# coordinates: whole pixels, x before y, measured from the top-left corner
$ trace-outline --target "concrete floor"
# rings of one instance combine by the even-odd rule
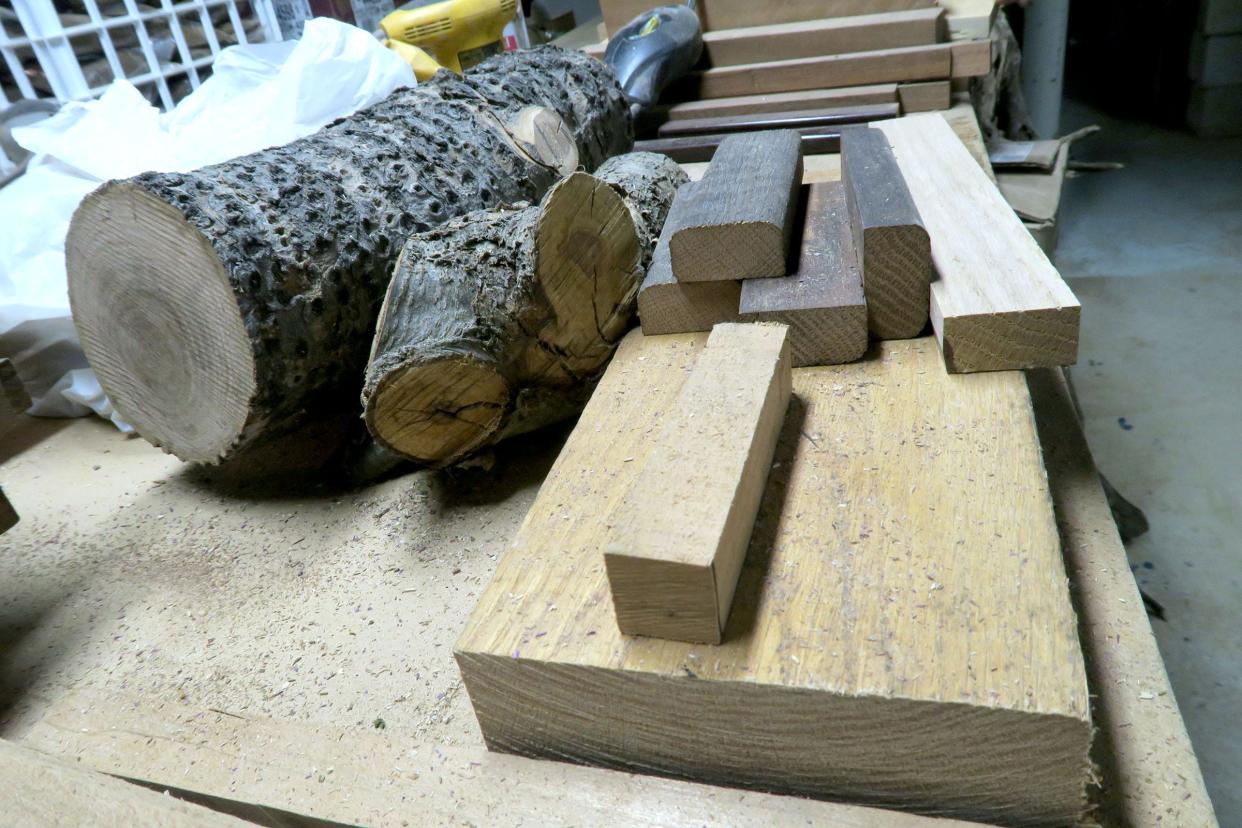
[[[1077,146],[1075,158],[1125,162],[1124,171],[1085,174],[1068,182],[1061,212],[1062,231],[1056,261],[1084,305],[1080,361],[1073,374],[1096,462],[1119,490],[1147,513],[1152,529],[1128,548],[1140,587],[1165,608],[1166,620],[1152,623],[1221,824],[1242,826],[1242,790],[1237,786],[1242,760],[1237,724],[1242,718],[1242,642],[1237,633],[1242,614],[1242,492],[1239,394],[1242,389],[1242,178],[1242,140],[1199,140],[1188,134],[1108,119],[1082,106],[1067,103],[1063,131],[1098,122],[1105,131]]]

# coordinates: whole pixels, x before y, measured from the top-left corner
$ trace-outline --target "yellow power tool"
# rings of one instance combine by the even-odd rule
[[[375,34],[410,64],[419,80],[425,80],[441,67],[460,73],[492,55],[503,51],[503,31],[506,24],[514,18],[518,0],[443,0],[434,4],[395,10],[380,21],[381,30]]]

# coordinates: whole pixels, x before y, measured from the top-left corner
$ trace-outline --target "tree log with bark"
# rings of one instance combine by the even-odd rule
[[[86,355],[119,413],[147,439],[186,460],[211,463],[230,458],[356,403],[378,309],[396,257],[407,237],[477,209],[538,199],[569,170],[590,169],[632,145],[632,128],[620,89],[606,66],[581,54],[551,47],[493,57],[462,78],[446,72],[300,140],[188,173],[150,173],[106,184],[86,198],[72,221],[66,247],[71,307]]]
[[[632,319],[637,292],[675,191],[687,178],[679,166],[661,154],[634,153],[609,160],[592,175],[577,172],[553,187],[536,207],[478,211],[411,237],[400,256],[381,311],[363,393],[366,423],[377,442],[402,455],[432,466],[452,465],[501,439],[555,422],[576,413]]]

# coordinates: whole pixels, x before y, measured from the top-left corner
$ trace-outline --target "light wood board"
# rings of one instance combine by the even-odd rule
[[[703,35],[703,45],[709,64],[714,67],[764,62],[778,55],[783,59],[812,57],[934,44],[942,39],[943,13],[939,8],[832,18],[790,23],[782,23],[708,32]]]
[[[947,18],[950,37],[956,40],[989,38],[992,22],[998,7],[997,0],[939,0],[939,5],[945,9]]]
[[[898,85],[898,98],[903,114],[911,114],[920,112],[944,110],[949,108],[951,104],[951,89],[949,81],[928,81],[913,83],[905,83]]]
[[[932,45],[787,60],[781,60],[708,69],[692,73],[669,88],[669,97],[683,99],[728,97],[880,83],[945,79],[950,76],[953,44]]]
[[[875,124],[888,138],[929,236],[937,277],[931,291],[931,320],[950,372],[968,372],[1065,365],[1076,362],[1080,308],[1078,301],[993,184],[984,175],[941,116],[926,113]]]
[[[783,0],[778,3],[754,3],[747,0],[700,0],[698,7],[705,32],[781,23],[790,23],[832,17],[844,17],[905,10],[935,8],[936,0]],[[616,32],[636,16],[653,8],[650,0],[602,0],[601,7],[608,33]]]
[[[1025,383],[1019,372],[948,376],[931,338],[878,344],[874,356],[849,365],[794,370],[794,394],[722,646],[702,646],[619,635],[599,551],[608,517],[647,463],[650,441],[707,337],[699,334],[643,338],[634,332],[623,342],[459,640],[456,655],[484,737],[492,749],[874,803],[964,818],[1050,824],[1072,823],[1082,811],[1091,728],[1082,656]]]
[[[787,326],[779,324],[723,324],[713,328],[671,410],[663,417],[646,466],[609,520],[610,529],[602,549],[618,627],[624,634],[717,644],[728,619],[738,577],[765,486],[791,392],[791,359]]]
[[[280,825],[348,824],[386,828],[390,826],[618,826],[678,828],[725,825],[765,828],[772,825],[829,825],[844,828],[966,828],[966,823],[912,816],[889,811],[735,790],[494,753],[483,748],[414,743],[394,733],[251,717],[124,695],[76,692],[57,702],[25,735],[23,744],[86,767],[223,803],[249,818],[281,818]],[[220,816],[226,826],[242,824]]]
[[[824,107],[848,107],[884,104],[896,102],[898,85],[890,83],[826,89],[810,89],[791,92],[772,93],[687,101],[659,108],[669,121],[801,110]]]
[[[951,44],[951,78],[967,78],[985,75],[991,70],[991,41],[987,39],[979,40],[956,41]]]
[[[866,352],[868,341],[867,320],[868,310],[864,295],[862,277],[843,187],[837,181],[804,185],[802,192],[801,229],[795,270],[785,277],[744,281],[739,305],[739,315],[742,320],[783,322],[788,325],[794,367],[838,364],[860,358]]]

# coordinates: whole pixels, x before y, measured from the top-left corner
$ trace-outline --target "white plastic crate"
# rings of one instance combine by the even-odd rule
[[[0,107],[2,111],[18,99],[52,98],[63,102],[97,97],[115,79],[126,78],[167,110],[181,97],[198,87],[220,50],[231,43],[278,41],[281,33],[270,0],[57,0],[0,0]]]

